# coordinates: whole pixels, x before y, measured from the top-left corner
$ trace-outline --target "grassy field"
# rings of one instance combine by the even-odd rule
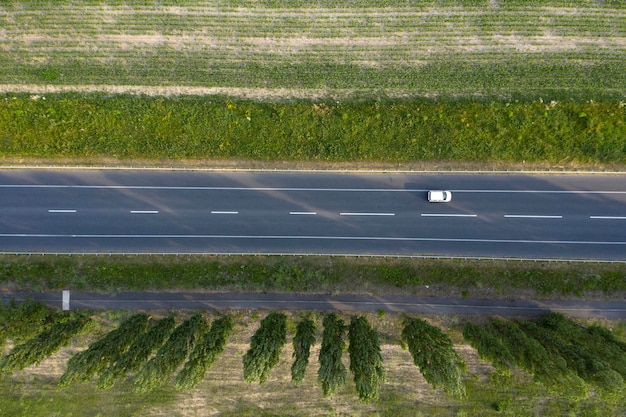
[[[15,91],[96,90],[114,92],[222,94],[266,99],[332,97],[507,97],[518,96],[554,99],[576,98],[581,100],[624,97],[626,78],[622,63],[626,60],[626,4],[623,0],[601,1],[567,0],[364,0],[340,2],[328,0],[228,0],[104,1],[80,0],[69,2],[11,0],[0,3],[1,50],[0,91]]]
[[[4,256],[0,258],[0,288],[41,291],[65,289],[88,291],[115,292],[129,290],[173,290],[254,292],[270,291],[283,292],[354,293],[354,281],[359,280],[359,292],[373,294],[406,294],[517,298],[532,297],[550,298],[577,297],[604,299],[622,299],[626,289],[626,266],[621,264],[581,264],[459,260],[375,259],[276,257],[191,257],[161,256],[157,257],[91,256],[47,256]]]
[[[387,379],[382,387],[380,400],[370,404],[359,403],[351,373],[345,386],[334,396],[324,398],[316,380],[321,334],[321,314],[310,315],[317,324],[316,340],[304,380],[297,388],[290,380],[290,368],[292,360],[292,339],[296,323],[302,318],[299,314],[288,313],[288,339],[277,366],[272,371],[266,384],[248,384],[243,381],[242,357],[249,346],[251,336],[257,329],[264,312],[239,312],[234,314],[235,328],[224,352],[195,390],[175,391],[173,381],[153,393],[144,395],[134,394],[130,379],[107,391],[96,390],[95,381],[73,385],[70,389],[57,389],[57,384],[69,357],[117,325],[128,313],[96,313],[97,330],[76,339],[71,347],[64,349],[39,365],[0,379],[0,390],[3,394],[0,406],[0,414],[15,416],[51,415],[66,416],[74,415],[87,416],[109,415],[142,416],[204,416],[211,415],[234,416],[374,416],[506,416],[620,415],[626,405],[623,399],[609,399],[593,394],[587,399],[576,401],[563,399],[546,393],[544,388],[524,372],[497,373],[490,364],[479,359],[475,350],[464,341],[461,332],[463,321],[456,317],[428,317],[428,321],[439,327],[451,337],[457,350],[469,367],[464,379],[467,386],[467,398],[460,400],[451,399],[440,389],[434,389],[425,382],[417,367],[413,365],[410,353],[400,348],[401,316],[370,314],[366,318],[381,336],[381,347]],[[615,334],[624,341],[626,329],[623,323],[600,323],[613,327]],[[179,322],[193,312],[175,312]],[[348,353],[342,358],[348,367]],[[350,315],[341,315],[348,323]],[[153,312],[156,317],[167,312]]]

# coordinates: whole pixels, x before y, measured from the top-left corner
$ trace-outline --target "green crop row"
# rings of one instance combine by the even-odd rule
[[[135,7],[168,7],[172,6],[187,7],[199,7],[208,5],[225,8],[261,7],[266,8],[373,8],[400,7],[417,8],[424,7],[487,7],[492,3],[488,0],[349,0],[345,2],[338,2],[334,0],[267,0],[263,1],[255,0],[163,0],[156,3],[144,0],[107,0],[106,4],[111,6],[120,5]],[[497,0],[496,5],[504,8],[512,6],[575,7],[624,7],[626,2],[622,0],[600,0],[596,1],[576,0]],[[53,0],[3,0],[3,3],[13,5],[33,5],[40,7],[48,5],[54,7],[58,3]],[[98,5],[102,4],[102,0],[81,0],[80,3],[88,5],[93,4]]]
[[[550,53],[539,56],[511,55],[494,62],[497,51],[475,59],[463,61],[467,54],[458,53],[448,62],[449,54],[439,54],[420,65],[403,65],[401,57],[383,58],[391,52],[385,51],[380,64],[363,66],[341,62],[341,54],[330,60],[317,60],[313,57],[286,62],[267,59],[246,61],[240,58],[223,62],[213,57],[194,55],[186,57],[174,57],[168,50],[162,49],[123,59],[128,66],[116,66],[100,60],[85,60],[81,58],[50,58],[46,64],[27,65],[19,62],[0,68],[0,80],[7,84],[48,84],[66,86],[90,84],[90,89],[107,91],[107,84],[139,85],[147,94],[161,86],[172,87],[183,85],[180,90],[184,93],[193,87],[204,89],[217,88],[232,89],[231,96],[243,95],[237,89],[278,90],[273,94],[268,91],[267,96],[305,97],[321,93],[325,96],[377,98],[405,96],[436,96],[442,99],[462,97],[495,98],[527,97],[537,99],[541,97],[554,97],[560,100],[600,100],[606,98],[623,99],[626,83],[625,74],[622,70],[623,55],[598,51],[595,60],[590,61],[584,53]],[[364,51],[357,59],[366,61],[368,52]],[[407,57],[406,60],[419,60],[419,57]],[[11,54],[6,54],[7,61],[12,61]]]
[[[350,90],[360,94],[379,95],[371,89],[389,89],[399,95],[471,96],[478,94],[498,97],[526,92],[535,97],[557,91],[566,96],[594,98],[598,93],[623,94],[626,83],[621,63],[626,60],[623,45],[626,29],[623,0],[593,2],[558,0],[524,2],[520,0],[498,1],[496,7],[486,0],[433,1],[369,0],[347,2],[286,0],[267,1],[147,2],[95,2],[87,0],[61,6],[44,1],[4,2],[0,6],[0,25],[4,30],[3,64],[0,68],[0,84],[77,86],[86,85],[135,85],[146,89],[165,85],[227,88],[302,89],[301,96],[310,96],[309,89]]]

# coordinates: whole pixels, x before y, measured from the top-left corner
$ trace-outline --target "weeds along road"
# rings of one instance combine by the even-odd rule
[[[626,301],[518,300],[481,299],[443,297],[387,296],[265,293],[209,293],[187,292],[126,292],[114,294],[106,294],[91,292],[71,292],[65,296],[60,291],[53,293],[33,293],[21,292],[0,294],[0,298],[4,303],[11,299],[22,300],[29,298],[41,301],[55,308],[62,308],[64,301],[69,310],[159,310],[182,309],[229,310],[282,310],[363,312],[382,311],[393,313],[469,315],[523,316],[537,316],[551,312],[560,312],[570,317],[581,318],[603,318],[613,320],[626,320]]]
[[[9,170],[0,172],[0,253],[100,253],[301,254],[405,256],[505,257],[535,259],[580,259],[626,261],[626,178],[622,175],[479,175],[399,173],[370,174],[293,172],[289,173],[218,173],[202,172]],[[450,203],[432,204],[426,200],[427,191],[432,189],[451,190],[453,197]]]

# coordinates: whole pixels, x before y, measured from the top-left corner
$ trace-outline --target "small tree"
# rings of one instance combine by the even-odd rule
[[[14,347],[8,355],[4,358],[0,364],[0,372],[10,372],[23,369],[32,365],[38,364],[43,360],[70,342],[73,337],[86,330],[91,322],[91,317],[71,313],[65,316],[58,322],[23,344]]]
[[[296,386],[303,380],[309,360],[311,346],[315,345],[315,325],[313,321],[309,319],[303,319],[298,325],[296,329],[296,334],[293,340],[294,351],[293,353],[294,361],[291,370],[292,380]]]
[[[318,382],[321,386],[325,397],[337,392],[340,387],[345,384],[347,373],[346,369],[342,361],[342,353],[345,347],[345,343],[343,339],[345,328],[343,320],[337,318],[334,313],[330,313],[324,318],[323,323],[324,328],[321,347],[319,355],[319,361],[320,365],[318,373]]]
[[[7,338],[12,340],[15,345],[21,344],[36,336],[38,334],[54,323],[56,317],[51,309],[43,303],[29,299],[19,303],[12,299],[6,305],[0,304],[0,351],[2,348]]]
[[[268,379],[271,369],[278,363],[280,354],[286,341],[286,318],[285,314],[277,312],[272,312],[266,318],[262,320],[260,328],[256,331],[251,340],[250,348],[243,358],[243,362],[244,380],[250,383],[256,381],[262,384]]]
[[[404,327],[402,333],[402,342],[406,344],[413,358],[414,364],[418,366],[425,379],[435,388],[442,386],[446,393],[458,398],[464,397],[466,392],[461,376],[466,369],[465,363],[455,350],[451,339],[438,328],[420,319],[407,318],[404,322]]]
[[[183,363],[199,338],[206,331],[207,323],[202,315],[199,312],[178,326],[170,336],[168,340],[158,351],[155,357],[146,363],[134,378],[135,391],[143,393],[148,392],[164,384],[166,380],[176,369],[179,365]]]
[[[174,328],[176,324],[173,317],[168,317],[158,320],[152,324],[146,332],[140,335],[130,347],[115,362],[100,375],[97,386],[101,389],[110,389],[114,384],[116,379],[120,378],[131,372],[137,371],[148,358],[152,352],[162,346]]]
[[[90,379],[97,373],[99,373],[115,361],[146,328],[148,321],[148,315],[141,313],[132,316],[126,320],[116,329],[110,332],[100,339],[90,345],[88,349],[82,352],[76,354],[69,359],[67,370],[62,376],[60,382],[60,386],[68,386],[73,383],[85,381]]]
[[[372,328],[366,318],[362,316],[352,317],[349,332],[349,338],[350,368],[354,376],[354,380],[360,401],[368,402],[379,399],[379,388],[381,383],[385,381],[385,374],[378,335]]]
[[[222,353],[225,347],[226,342],[232,331],[234,324],[233,319],[227,315],[214,321],[209,332],[204,337],[202,341],[196,345],[184,367],[177,376],[176,385],[176,389],[187,389],[194,388],[204,377],[207,371]]]

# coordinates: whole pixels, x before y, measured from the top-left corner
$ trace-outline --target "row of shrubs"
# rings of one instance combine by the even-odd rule
[[[509,372],[517,368],[526,371],[550,391],[574,399],[587,398],[592,386],[603,395],[620,396],[626,391],[626,345],[605,328],[598,326],[585,327],[557,313],[551,313],[537,320],[515,320],[493,319],[480,325],[468,322],[464,326],[463,335],[479,353],[480,357],[491,362],[498,372]],[[116,381],[134,372],[132,380],[136,392],[145,393],[165,384],[180,367],[174,383],[177,389],[192,389],[199,383],[224,350],[235,324],[231,316],[220,316],[209,325],[203,313],[196,313],[178,325],[173,317],[155,319],[142,312],[127,318],[116,328],[94,342],[85,350],[71,357],[59,383],[61,388],[96,378],[99,389],[110,389]],[[342,358],[343,352],[348,351],[351,371],[359,398],[366,403],[378,399],[380,388],[386,377],[378,334],[364,316],[352,316],[348,325],[333,312],[324,316],[317,380],[325,397],[334,394],[346,383],[348,373]],[[0,361],[0,372],[9,373],[37,364],[72,340],[75,336],[92,328],[93,320],[83,313],[60,313],[32,300],[19,304],[13,302],[0,307],[0,328],[3,341],[12,339],[16,346]],[[414,362],[428,383],[454,397],[461,398],[466,395],[463,375],[468,368],[447,334],[424,320],[408,317],[402,323],[401,343],[411,354]],[[251,339],[249,349],[243,357],[243,377],[246,382],[266,383],[272,369],[278,364],[281,352],[287,341],[287,316],[280,312],[272,312],[265,317]],[[297,324],[293,341],[292,381],[296,386],[303,380],[309,361],[311,347],[316,343],[316,323],[310,318],[304,318]]]
[[[584,327],[558,313],[551,313],[535,321],[519,320],[514,321],[494,319],[483,325],[465,323],[464,336],[478,352],[481,357],[490,361],[498,370],[507,372],[514,368],[520,368],[533,375],[535,379],[553,392],[574,399],[586,398],[589,394],[589,385],[604,395],[623,396],[626,389],[624,382],[626,378],[626,344],[617,339],[613,333],[602,327],[596,325]]]

